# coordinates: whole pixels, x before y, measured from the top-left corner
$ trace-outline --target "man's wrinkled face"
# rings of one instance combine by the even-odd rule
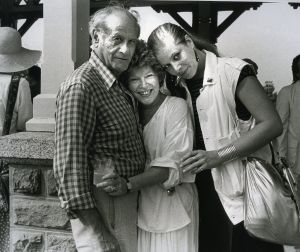
[[[139,30],[135,22],[131,19],[124,13],[118,12],[120,13],[113,13],[106,17],[105,22],[107,27],[108,28],[104,30],[100,28],[94,32],[94,38],[95,39],[94,46],[94,50],[99,57],[106,66],[117,76],[118,76],[127,69],[134,53],[136,45],[136,41],[139,35]]]

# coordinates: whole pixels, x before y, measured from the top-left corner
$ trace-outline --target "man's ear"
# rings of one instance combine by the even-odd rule
[[[93,43],[98,43],[99,41],[99,33],[95,28],[92,33],[93,38],[92,36]]]
[[[185,38],[185,41],[188,46],[192,48],[195,48],[195,45],[191,37],[187,34],[186,34],[184,38]]]

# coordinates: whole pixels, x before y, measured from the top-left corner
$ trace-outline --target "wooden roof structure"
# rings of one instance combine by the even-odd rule
[[[16,28],[17,24],[16,20],[25,19],[25,23],[20,27],[19,31],[21,35],[25,34],[28,30],[38,19],[43,17],[43,6],[40,2],[40,0],[24,0],[26,4],[21,4],[21,0],[0,0],[0,18],[1,26],[7,26]]]
[[[242,0],[238,2],[234,1],[175,1],[127,0],[123,0],[128,7],[142,7],[151,6],[155,11],[159,12],[161,11],[167,13],[185,29],[190,32],[196,33],[214,43],[216,42],[218,37],[241,15],[246,11],[252,9],[256,10],[258,8],[263,4],[269,2],[280,2],[275,0],[253,1]],[[18,29],[21,35],[25,34],[30,28],[39,18],[43,18],[43,5],[40,0],[24,0],[24,3],[20,0],[0,0],[0,18],[1,26],[8,26],[16,28],[18,19],[25,19],[24,24]],[[105,0],[90,0],[90,11],[91,13],[107,5],[111,1]],[[222,11],[233,11],[222,23],[218,25],[218,12]],[[180,12],[192,12],[192,24],[191,26],[180,16]],[[287,2],[292,8],[296,9],[300,6],[300,2]]]

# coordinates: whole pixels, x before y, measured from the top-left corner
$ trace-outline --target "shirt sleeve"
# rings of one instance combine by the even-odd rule
[[[236,107],[236,111],[239,118],[243,120],[249,120],[251,116],[251,114],[248,110],[236,95],[235,94]],[[256,76],[254,71],[252,67],[249,65],[245,65],[241,71],[237,84],[237,85],[245,78],[249,76]]]
[[[95,203],[92,194],[92,178],[90,169],[88,163],[88,153],[92,140],[96,119],[96,115],[95,108],[92,97],[83,85],[79,84],[74,84],[65,91],[58,95],[57,104],[55,135],[55,144],[54,173],[58,184],[60,201],[63,208],[67,210],[71,218],[77,218],[73,210],[78,210],[87,209],[95,207]]]
[[[280,117],[282,121],[283,127],[283,131],[281,135],[277,138],[277,144],[279,155],[282,157],[286,157],[287,159],[288,145],[288,136],[287,138],[288,133],[289,115],[290,115],[289,104],[289,90],[286,88],[282,88],[278,94],[276,101],[276,108]]]
[[[17,108],[17,131],[24,131],[25,129],[25,124],[28,120],[32,118],[33,112],[33,108],[31,100],[31,95],[30,91],[29,84],[26,80],[22,78],[20,81],[19,86],[17,98],[16,102],[18,107]]]
[[[169,176],[168,180],[163,183],[164,188],[169,188],[174,186],[183,181],[182,172],[179,168],[179,162],[183,155],[192,150],[193,146],[193,134],[191,118],[186,102],[182,99],[175,99],[166,112],[166,116],[163,118],[166,120],[165,125],[165,131],[166,137],[162,143],[161,150],[161,155],[150,163],[150,166],[166,167],[170,169],[169,172]],[[187,182],[194,182],[194,177],[188,179]]]

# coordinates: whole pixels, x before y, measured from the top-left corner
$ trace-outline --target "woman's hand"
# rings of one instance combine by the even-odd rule
[[[198,173],[204,170],[213,168],[219,165],[220,165],[219,158],[217,151],[213,151],[195,150],[196,151],[192,151],[184,156],[181,161],[180,167],[182,168],[183,172],[183,173],[190,172],[194,174]]]
[[[119,196],[123,195],[127,193],[127,183],[125,179],[115,173],[104,175],[102,179],[103,181],[97,184],[96,183],[96,187],[101,188],[110,195],[113,196]]]

